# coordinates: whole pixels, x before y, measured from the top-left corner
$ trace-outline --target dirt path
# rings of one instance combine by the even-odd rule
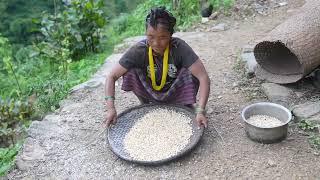
[[[71,95],[63,109],[41,121],[33,123],[23,149],[17,159],[17,167],[8,174],[9,179],[119,179],[245,179],[315,179],[320,177],[320,159],[309,146],[305,137],[292,127],[286,140],[278,144],[265,145],[249,141],[244,132],[244,128],[239,115],[242,108],[248,104],[240,91],[236,91],[233,87],[237,80],[236,76],[232,68],[236,62],[237,56],[241,48],[247,44],[253,44],[294,12],[287,9],[294,9],[304,3],[300,0],[291,0],[288,6],[278,9],[269,16],[260,16],[237,23],[230,19],[221,19],[230,25],[230,29],[222,32],[196,32],[178,33],[177,35],[189,43],[204,61],[212,81],[211,86],[211,94],[208,105],[209,111],[209,127],[198,147],[189,155],[169,164],[155,167],[146,167],[128,163],[117,158],[110,150],[106,144],[104,135],[94,138],[102,129],[100,122],[104,119],[103,92],[103,87],[79,91]],[[138,100],[130,93],[121,92],[119,86],[117,86],[116,104],[119,112],[138,104]],[[215,126],[224,138],[224,143],[219,137],[213,126]]]

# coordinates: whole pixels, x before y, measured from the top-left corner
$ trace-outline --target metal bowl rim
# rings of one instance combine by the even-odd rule
[[[257,128],[266,129],[271,129],[281,127],[287,125],[292,119],[292,115],[290,111],[285,107],[279,104],[268,102],[257,102],[259,103],[255,103],[247,106],[242,110],[241,115],[242,119],[244,122]],[[244,114],[248,109],[254,106],[258,106],[256,105],[270,105],[281,109],[285,111],[289,116],[288,120],[281,125],[280,126],[272,127],[258,127],[248,122],[245,117]]]

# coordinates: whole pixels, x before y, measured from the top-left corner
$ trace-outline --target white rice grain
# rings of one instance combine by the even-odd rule
[[[132,158],[136,160],[147,161],[155,161],[171,157],[179,152],[189,143],[191,135],[192,135],[191,118],[184,115],[184,114],[176,112],[171,110],[163,109],[156,109],[144,115],[131,129],[126,136],[124,140],[124,147],[126,151]]]
[[[253,125],[258,127],[265,128],[270,128],[279,126],[283,125],[283,122],[276,118],[271,116],[265,115],[253,115],[246,121]]]

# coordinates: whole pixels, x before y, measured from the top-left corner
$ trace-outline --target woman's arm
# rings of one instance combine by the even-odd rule
[[[206,71],[200,59],[199,59],[189,67],[189,69],[194,76],[198,79],[200,84],[199,87],[199,102],[198,109],[199,107],[196,118],[198,125],[205,125],[203,126],[207,127],[207,119],[205,116],[204,112],[207,103],[210,90],[210,80]]]
[[[206,71],[200,59],[199,59],[189,67],[189,69],[194,76],[198,79],[200,84],[199,89],[199,107],[203,109],[205,109],[207,102],[210,90],[210,80]]]
[[[107,75],[105,83],[105,96],[108,97],[114,97],[115,95],[115,82],[123,75],[127,72],[127,69],[122,66],[118,63],[112,68],[112,69],[110,73]],[[116,111],[113,98],[109,98],[111,99],[106,99],[106,103],[108,111],[108,113],[105,122],[108,127],[110,124],[111,123],[115,123],[116,121]]]

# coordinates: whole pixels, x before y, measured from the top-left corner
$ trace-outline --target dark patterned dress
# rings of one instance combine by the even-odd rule
[[[191,105],[195,103],[199,86],[199,82],[191,73],[188,69],[199,58],[187,43],[178,38],[174,38],[170,41],[169,66],[166,84],[161,91],[157,91],[152,88],[149,68],[148,51],[148,47],[146,40],[142,40],[127,51],[120,60],[119,63],[129,71],[123,76],[122,90],[127,91],[132,91],[140,100],[142,99],[147,102],[168,103],[186,105]],[[156,81],[158,85],[161,83],[162,69],[163,64],[162,61],[163,57],[159,55],[154,55]]]

